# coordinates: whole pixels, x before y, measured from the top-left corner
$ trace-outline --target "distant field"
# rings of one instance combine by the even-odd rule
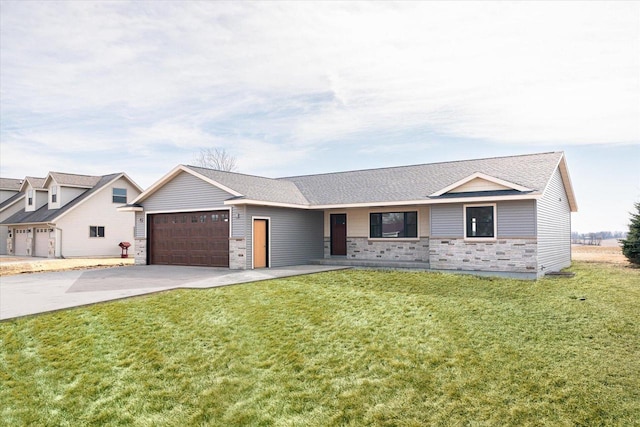
[[[624,265],[628,264],[628,260],[623,256],[620,245],[616,243],[617,239],[608,239],[603,241],[601,246],[583,245],[572,245],[572,260],[576,261],[597,262],[611,263]]]

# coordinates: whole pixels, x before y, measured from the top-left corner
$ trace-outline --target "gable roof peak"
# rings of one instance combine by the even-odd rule
[[[20,187],[20,191],[24,191],[24,190],[28,184],[29,185],[34,189],[39,190],[45,190],[44,185],[46,178],[42,178],[36,177],[26,176],[22,183]]]
[[[104,176],[83,175],[79,174],[75,174],[51,171],[47,176],[46,180],[44,184],[46,186],[51,179],[55,180],[57,184],[65,186],[85,188],[91,188],[95,186],[100,180]]]

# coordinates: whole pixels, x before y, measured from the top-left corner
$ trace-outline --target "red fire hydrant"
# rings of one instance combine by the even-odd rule
[[[128,258],[128,248],[132,245],[128,242],[120,242],[119,245],[121,248],[122,249],[121,258]]]

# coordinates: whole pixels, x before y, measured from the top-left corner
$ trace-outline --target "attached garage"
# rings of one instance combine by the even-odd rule
[[[15,246],[14,254],[18,256],[27,256],[27,247],[28,229],[14,229],[15,236],[14,240]]]
[[[228,210],[220,211],[199,211],[195,212],[158,214],[149,215],[148,221],[149,227],[149,264],[221,267],[229,267],[229,239],[230,235]]]
[[[35,257],[48,257],[49,238],[50,228],[36,228],[35,239]]]

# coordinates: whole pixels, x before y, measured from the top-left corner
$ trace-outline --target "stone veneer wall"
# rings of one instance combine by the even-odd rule
[[[430,265],[431,269],[454,270],[487,271],[504,272],[535,273],[537,269],[537,239],[499,239],[494,242],[472,242],[461,239],[432,238],[430,242]]]
[[[136,265],[145,265],[147,261],[147,238],[135,238],[135,248],[134,256]]]
[[[246,238],[230,238],[229,243],[229,269],[239,270],[238,269],[242,270],[246,269]]]
[[[415,262],[429,262],[429,238],[423,237],[415,241],[386,241],[370,240],[365,237],[347,237],[347,259],[360,260],[394,261]],[[324,237],[324,254],[325,258],[330,258],[330,237]]]

